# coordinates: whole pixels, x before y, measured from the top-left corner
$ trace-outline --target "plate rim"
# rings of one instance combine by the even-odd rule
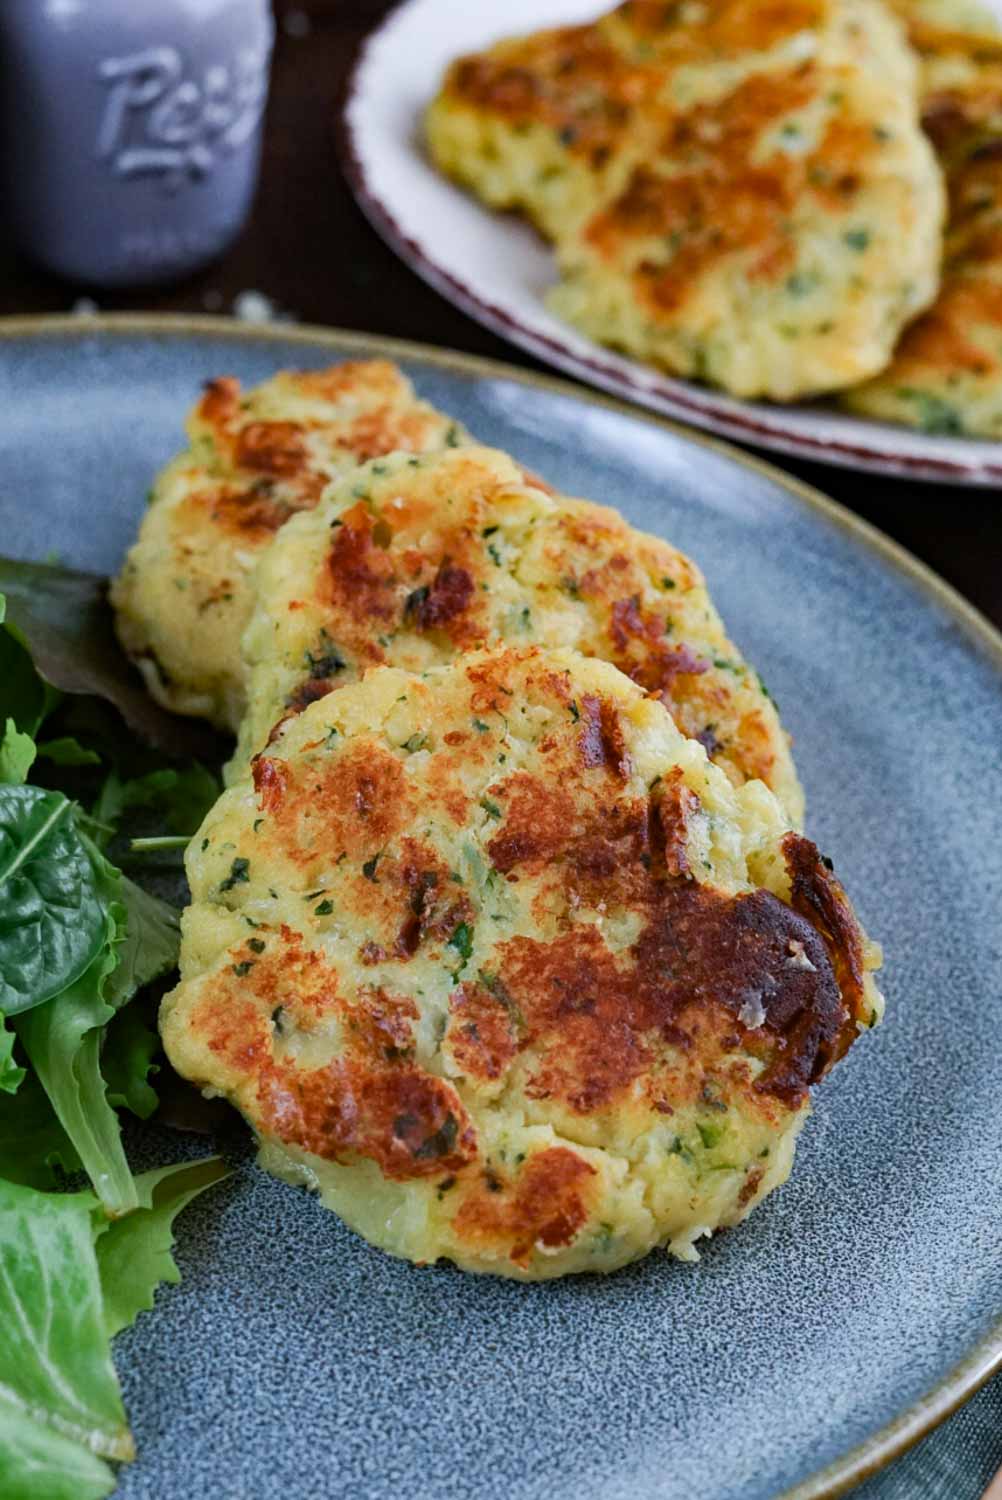
[[[426,0],[395,0],[387,12],[362,38],[340,92],[334,119],[334,137],[344,177],[368,223],[403,262],[444,298],[490,331],[554,367],[658,416],[697,423],[702,429],[734,442],[748,442],[776,453],[860,472],[927,483],[952,483],[977,490],[1002,484],[1002,460],[880,453],[851,442],[793,434],[756,417],[750,408],[745,416],[718,410],[711,396],[703,401],[698,384],[651,369],[681,388],[647,393],[641,384],[603,359],[603,346],[589,339],[595,355],[581,356],[561,340],[539,330],[481,296],[473,287],[440,264],[420,240],[403,230],[394,213],[373,186],[364,167],[352,114],[355,101],[364,95],[359,83],[371,49],[403,11]]]
[[[16,341],[86,337],[213,338],[234,342],[299,344],[306,348],[408,361],[479,379],[503,379],[596,406],[651,425],[727,459],[777,485],[796,504],[807,508],[826,524],[847,534],[918,588],[953,619],[970,643],[984,654],[1002,679],[1002,632],[949,583],[897,541],[801,479],[713,434],[690,428],[657,412],[563,378],[512,365],[502,360],[389,336],[313,324],[255,323],[210,314],[87,313],[0,316],[0,352]],[[927,1392],[883,1426],[822,1469],[778,1495],[775,1500],[835,1500],[900,1457],[974,1396],[1002,1366],[1002,1318]]]

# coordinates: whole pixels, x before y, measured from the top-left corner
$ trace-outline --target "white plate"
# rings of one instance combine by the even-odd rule
[[[344,165],[358,201],[374,226],[412,268],[452,302],[503,337],[585,381],[658,411],[744,442],[809,459],[909,478],[987,485],[1002,482],[1002,443],[921,434],[910,429],[849,416],[823,403],[788,406],[740,401],[663,373],[597,345],[547,312],[542,295],[556,278],[552,254],[531,228],[513,217],[491,213],[439,174],[424,155],[420,142],[420,119],[448,63],[457,55],[485,47],[503,36],[593,18],[599,10],[591,0],[444,0],[405,0],[367,40],[350,81],[343,122]]]

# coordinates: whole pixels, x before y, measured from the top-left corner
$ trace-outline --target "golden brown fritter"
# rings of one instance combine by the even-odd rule
[[[551,295],[552,308],[594,338],[683,375],[705,379],[737,394],[786,400],[843,387],[883,367],[904,324],[931,301],[936,289],[943,204],[941,178],[918,122],[916,72],[899,25],[876,0],[799,0],[756,6],[724,0],[694,6],[632,2],[592,24],[509,41],[453,65],[427,117],[428,142],[435,162],[492,206],[523,209],[556,244],[562,282]]]
[[[187,422],[191,448],[165,468],[155,484],[136,542],[111,590],[120,640],[139,667],[154,698],[176,712],[205,717],[224,728],[237,729],[244,705],[239,643],[252,607],[251,577],[260,554],[289,516],[315,505],[327,483],[366,460],[395,449],[426,450],[465,440],[460,426],[418,398],[398,367],[383,360],[351,361],[321,371],[283,372],[245,393],[235,378],[212,379]]]
[[[665,541],[634,530],[613,510],[546,492],[502,452],[467,446],[418,457],[400,454],[373,461],[333,487],[316,509],[289,522],[262,559],[256,581],[256,607],[244,641],[249,709],[241,731],[237,766],[264,745],[275,723],[379,663],[421,671],[489,640],[564,646],[613,662],[649,692],[660,695],[683,733],[696,737],[736,784],[757,776],[775,791],[795,825],[803,818],[803,801],[785,734],[761,680],[729,639],[696,565]]]
[[[187,860],[193,903],[184,918],[181,983],[164,1001],[161,1022],[167,1054],[182,1075],[233,1100],[258,1132],[266,1167],[319,1189],[325,1202],[375,1244],[420,1262],[446,1255],[465,1268],[530,1279],[613,1269],[659,1245],[691,1260],[697,1238],[739,1220],[787,1174],[811,1087],[883,1008],[868,972],[876,960],[831,870],[759,781],[734,787],[694,740],[681,737],[663,706],[609,664],[570,653],[511,648],[467,655],[417,676],[384,666],[303,710],[207,817]]]
[[[934,9],[941,26],[935,27],[927,17],[913,29],[923,52],[923,121],[945,173],[949,191],[949,213],[941,291],[934,305],[905,331],[890,365],[879,377],[846,394],[845,405],[862,414],[907,424],[935,434],[1002,438],[1002,36],[975,32],[965,34],[951,6],[941,4]]]

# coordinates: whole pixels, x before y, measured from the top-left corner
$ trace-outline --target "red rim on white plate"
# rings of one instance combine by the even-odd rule
[[[496,4],[470,4],[468,0],[403,0],[366,39],[349,78],[340,132],[344,169],[358,203],[376,230],[412,269],[455,305],[505,339],[586,382],[658,412],[736,440],[801,458],[897,477],[982,486],[1002,483],[1002,443],[929,434],[850,415],[820,401],[792,407],[739,400],[663,373],[596,344],[548,312],[542,296],[556,276],[551,252],[529,226],[510,216],[490,212],[441,175],[426,158],[420,143],[420,119],[450,60],[463,53],[478,50],[505,35],[590,19],[597,14],[596,0],[507,0]]]

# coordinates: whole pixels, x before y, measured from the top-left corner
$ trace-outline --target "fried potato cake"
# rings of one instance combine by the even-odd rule
[[[447,1256],[463,1268],[532,1280],[578,1271],[610,1271],[660,1245],[689,1260],[700,1237],[739,1221],[787,1175],[811,1087],[883,1010],[870,973],[877,960],[831,870],[758,780],[735,787],[695,740],[681,736],[663,705],[607,662],[529,647],[470,653],[416,676],[388,666],[308,706],[216,805],[189,848],[192,905],[184,916],[180,984],[164,1000],[160,1020],[167,1055],[183,1077],[232,1100],[255,1128],[266,1168],[309,1186],[371,1243],[420,1263]]]
[[[974,28],[990,25],[991,18],[965,14],[965,9],[939,4],[915,26],[916,41],[923,49],[923,123],[937,150],[949,188],[949,212],[941,291],[934,305],[906,330],[887,369],[875,379],[844,395],[845,406],[861,414],[916,427],[929,433],[1002,439],[1002,35],[975,28],[965,33],[964,20]]]
[[[256,606],[243,642],[249,702],[235,762],[238,767],[263,746],[276,723],[379,663],[420,671],[490,640],[568,647],[613,662],[648,691],[660,695],[683,733],[696,737],[736,784],[758,776],[777,794],[795,825],[802,820],[803,800],[785,734],[761,680],[729,639],[696,565],[665,541],[633,530],[614,510],[545,492],[505,454],[488,448],[466,447],[419,456],[399,454],[372,461],[333,487],[315,509],[291,519],[262,558],[255,584]]]
[[[152,696],[174,712],[204,717],[223,728],[237,730],[244,706],[239,643],[252,607],[251,578],[259,556],[288,516],[315,505],[327,483],[367,459],[399,448],[420,451],[464,441],[462,427],[417,398],[407,378],[390,361],[351,361],[320,371],[281,373],[245,393],[235,378],[212,379],[187,422],[191,448],[167,466],[156,481],[138,536],[111,591],[120,641],[141,671]]]
[[[427,116],[427,139],[436,164],[494,206],[523,209],[555,243],[562,280],[549,296],[552,309],[595,339],[681,375],[702,379],[742,396],[787,400],[841,388],[883,368],[905,323],[930,303],[936,291],[943,209],[942,179],[918,121],[916,71],[900,25],[876,0],[782,0],[757,6],[726,0],[690,5],[634,0],[593,24],[516,39],[454,64]]]

